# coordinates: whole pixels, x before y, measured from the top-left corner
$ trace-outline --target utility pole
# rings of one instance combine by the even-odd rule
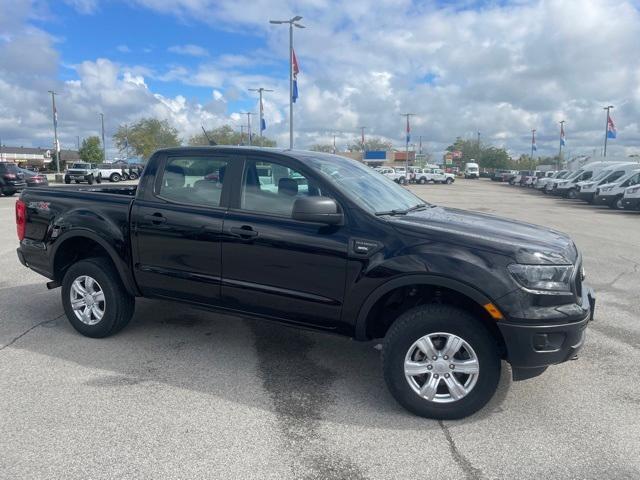
[[[422,145],[422,135],[419,135],[419,153],[421,156],[423,152]]]
[[[301,28],[305,28],[304,26],[298,23],[302,18],[301,16],[295,16],[288,20],[270,20],[271,24],[289,24],[289,100],[290,117],[289,122],[290,132],[290,144],[289,148],[293,150],[293,90],[294,72],[293,68],[294,60],[293,35],[293,27]]]
[[[58,95],[54,90],[50,90],[47,92],[51,94],[52,102],[53,128],[54,126],[54,149],[56,156],[56,173],[60,175],[60,151],[58,142],[57,129],[57,113],[55,101],[55,96]]]
[[[80,138],[78,134],[77,139],[77,149],[79,152],[80,148]]]
[[[103,162],[107,162],[106,153],[105,135],[104,122],[104,114],[100,112],[101,122],[101,131],[102,137],[103,157]]]
[[[604,145],[603,156],[606,157],[607,151],[608,129],[609,125],[610,113],[610,109],[614,109],[614,106],[610,105],[606,107],[604,107],[604,110],[606,110],[606,119],[605,130]]]
[[[336,154],[336,134],[333,134],[333,152],[331,153]],[[1,145],[0,147],[1,149]]]
[[[273,90],[261,87],[256,89],[249,89],[249,91],[259,92],[259,116],[260,146],[263,146],[263,131],[265,128],[264,116],[263,101],[263,92],[273,92]]]
[[[240,127],[241,131],[240,142],[241,145],[244,145],[244,125],[241,124]]]
[[[562,165],[562,149],[564,145],[565,141],[564,128],[564,123],[567,123],[563,120],[559,122],[560,126],[559,152],[558,157],[558,162],[556,168],[556,170],[560,170],[560,166]]]
[[[251,147],[252,143],[251,124],[251,115],[255,115],[255,113],[253,112],[240,112],[243,114],[247,115],[247,129],[249,144]]]
[[[410,117],[415,116],[415,113],[404,113],[400,115],[406,117],[406,134],[405,155],[406,153],[405,162],[405,177],[408,181],[408,174],[409,158],[408,151],[409,153],[410,131]]]

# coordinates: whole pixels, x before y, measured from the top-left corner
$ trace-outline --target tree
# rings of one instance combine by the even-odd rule
[[[98,136],[90,136],[90,137],[83,139],[82,145],[78,152],[81,159],[86,162],[91,163],[100,163],[104,161],[103,152],[100,139]]]
[[[334,153],[334,146],[331,144],[315,144],[310,147],[310,150],[320,152],[330,153]]]
[[[147,159],[152,155],[155,150],[162,148],[179,146],[181,141],[178,135],[178,131],[165,120],[160,120],[153,118],[144,118],[131,125],[120,125],[113,137],[115,143],[121,152],[130,149],[137,155]]]
[[[384,150],[391,150],[392,146],[392,142],[385,140],[382,138],[371,137],[366,139],[364,145],[365,151]],[[351,144],[347,148],[351,151],[356,152],[360,152],[362,149],[362,144],[361,139],[358,138],[353,140]]]
[[[225,125],[215,129],[207,131],[208,137],[220,145],[245,145],[249,143],[248,135],[235,131],[230,125]],[[259,146],[272,147],[276,146],[276,142],[273,140],[263,136],[262,139],[256,134],[252,134],[252,144]],[[197,146],[198,145],[209,145],[209,141],[203,132],[192,136],[188,141],[189,145]]]

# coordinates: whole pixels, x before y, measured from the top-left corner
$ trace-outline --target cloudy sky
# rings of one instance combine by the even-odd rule
[[[614,104],[613,116],[619,136],[608,145],[612,154],[640,153],[640,2],[636,0],[461,1],[359,0],[257,0],[250,2],[229,0],[0,0],[0,137],[4,145],[45,146],[52,145],[51,106],[47,90],[56,89],[61,142],[64,147],[74,147],[77,138],[99,133],[99,112],[104,112],[109,138],[118,125],[147,115],[169,120],[185,139],[200,129],[245,122],[239,111],[257,111],[257,99],[248,89],[262,87],[276,90],[265,97],[266,134],[288,146],[288,29],[267,21],[301,15],[306,29],[296,29],[296,51],[300,65],[299,100],[295,107],[297,148],[331,141],[334,132],[342,146],[358,135],[358,126],[367,126],[366,134],[387,138],[400,148],[404,141],[402,112],[415,112],[412,128],[414,142],[422,135],[424,149],[438,155],[456,136],[473,137],[479,130],[484,142],[506,147],[514,157],[529,151],[531,128],[537,129],[539,155],[554,155],[558,149],[558,121],[565,119],[569,154],[601,152],[605,122],[604,105]],[[107,139],[110,155],[116,154]]]

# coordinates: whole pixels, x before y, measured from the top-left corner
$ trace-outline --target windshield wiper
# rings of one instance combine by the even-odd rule
[[[405,215],[410,212],[413,211],[424,208],[428,205],[424,204],[417,204],[417,205],[410,207],[406,209],[392,209],[392,210],[376,212],[375,215],[379,216],[392,215],[390,216],[399,215]]]

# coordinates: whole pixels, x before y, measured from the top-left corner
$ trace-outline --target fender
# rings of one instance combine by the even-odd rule
[[[141,296],[128,265],[124,261],[115,250],[106,240],[90,230],[78,229],[75,229],[64,232],[53,245],[50,257],[50,271],[54,272],[55,261],[57,250],[68,240],[80,237],[89,239],[94,241],[104,248],[114,265],[126,290],[133,296]]]
[[[453,290],[470,298],[481,306],[486,304],[492,302],[489,297],[472,286],[451,278],[438,275],[420,274],[412,274],[390,280],[377,288],[370,294],[360,307],[355,327],[355,340],[364,341],[368,339],[366,335],[366,323],[369,313],[377,301],[385,294],[397,288],[410,285],[423,285],[444,287]]]

